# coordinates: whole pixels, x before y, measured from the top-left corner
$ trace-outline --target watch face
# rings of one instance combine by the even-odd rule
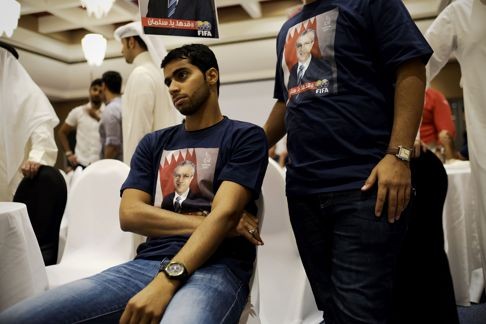
[[[169,264],[168,264],[165,270],[168,275],[172,277],[174,277],[181,276],[185,271],[185,269],[183,265],[179,263],[171,263]]]
[[[411,153],[412,151],[406,148],[400,146],[399,149],[397,156],[399,158],[406,161],[410,161]]]

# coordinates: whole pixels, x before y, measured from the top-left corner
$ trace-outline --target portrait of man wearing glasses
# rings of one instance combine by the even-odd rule
[[[194,163],[188,160],[184,160],[176,166],[173,173],[174,189],[175,191],[165,196],[162,203],[162,208],[180,213],[183,212],[189,212],[198,211],[197,206],[192,206],[191,202],[193,202],[197,205],[198,196],[190,190],[190,186],[195,174],[195,167]]]
[[[328,86],[331,72],[330,68],[322,58],[314,57],[312,54],[312,50],[317,37],[314,29],[310,28],[304,30],[299,36],[295,44],[295,48],[297,59],[297,63],[293,65],[290,71],[288,86],[289,90],[296,87],[303,86],[310,82],[318,82],[326,87]],[[315,89],[311,87],[313,91]]]

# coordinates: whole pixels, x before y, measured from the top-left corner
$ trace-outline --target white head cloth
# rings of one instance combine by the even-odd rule
[[[24,158],[24,153],[25,147],[33,131],[42,123],[46,123],[53,128],[60,122],[51,104],[44,93],[35,83],[23,67],[13,55],[5,49],[0,47],[0,149],[2,157],[5,161],[6,175],[9,184],[16,174]]]
[[[119,27],[115,30],[114,35],[115,39],[120,40],[127,37],[134,36],[140,36],[147,46],[149,52],[156,66],[160,68],[161,63],[167,52],[162,40],[162,37],[158,35],[146,35],[143,30],[143,28],[140,21],[135,21]]]

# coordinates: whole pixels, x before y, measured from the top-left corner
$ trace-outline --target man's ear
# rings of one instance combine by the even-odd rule
[[[206,80],[210,85],[216,85],[219,78],[219,73],[214,67],[209,69],[205,72]]]
[[[127,38],[127,47],[130,48],[134,48],[136,42],[134,38],[134,37],[131,36]]]

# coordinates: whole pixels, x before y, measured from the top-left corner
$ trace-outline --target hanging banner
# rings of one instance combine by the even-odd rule
[[[138,0],[139,5],[142,25],[146,34],[210,38],[219,38],[217,13],[214,0]]]

